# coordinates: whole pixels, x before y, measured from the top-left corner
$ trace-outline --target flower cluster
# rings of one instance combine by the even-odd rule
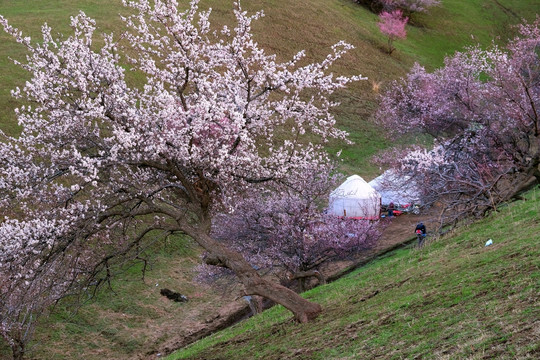
[[[310,178],[298,179],[297,184],[302,183],[301,187],[289,186],[278,192],[252,192],[237,203],[233,212],[217,217],[213,225],[215,237],[235,248],[245,256],[251,264],[257,268],[275,272],[280,277],[285,273],[292,274],[302,271],[317,269],[325,262],[342,258],[361,252],[375,244],[380,235],[380,224],[367,221],[350,219],[325,214],[320,207],[326,203],[330,192],[337,183],[337,177],[331,178],[326,171],[314,175]]]

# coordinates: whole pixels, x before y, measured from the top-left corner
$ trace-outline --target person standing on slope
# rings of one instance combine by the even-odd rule
[[[421,222],[420,222],[416,225],[415,232],[416,233],[418,240],[418,246],[419,248],[423,246],[425,240],[426,234],[426,229],[425,225]]]

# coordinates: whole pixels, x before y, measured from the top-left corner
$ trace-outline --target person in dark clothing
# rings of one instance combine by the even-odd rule
[[[388,211],[388,217],[392,217],[394,216],[394,212],[395,206],[393,202],[389,202],[391,203],[389,204],[387,209]]]
[[[426,229],[425,225],[421,222],[416,225],[415,232],[417,235],[418,243],[418,247],[422,247],[423,246],[426,235]]]

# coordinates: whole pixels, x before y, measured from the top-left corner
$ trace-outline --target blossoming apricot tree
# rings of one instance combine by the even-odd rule
[[[509,199],[528,187],[533,181],[540,182],[540,61],[538,49],[540,45],[540,17],[533,24],[524,24],[519,27],[520,35],[511,41],[505,49],[494,47],[485,51],[475,47],[446,59],[443,67],[430,74],[417,64],[405,79],[394,83],[382,97],[377,119],[393,132],[394,136],[407,133],[426,133],[435,139],[436,145],[433,151],[422,151],[417,149],[393,162],[397,169],[420,176],[426,194],[431,202],[442,201],[458,216],[467,215],[481,216],[501,202]]]
[[[326,281],[320,271],[320,267],[328,261],[345,258],[363,251],[374,245],[380,236],[382,227],[380,223],[338,217],[324,213],[320,207],[328,201],[329,194],[337,184],[338,176],[331,177],[324,168],[320,173],[315,172],[307,177],[296,179],[295,183],[275,191],[257,191],[237,202],[233,212],[216,216],[213,228],[214,237],[240,252],[255,266],[266,272],[270,272],[283,279],[299,279],[301,289],[305,278],[316,276],[320,282]]]
[[[16,197],[18,209],[28,210],[21,219],[29,226],[43,218],[43,212],[52,217],[51,228],[63,220],[58,232],[50,232],[50,243],[61,244],[66,251],[94,244],[93,249],[113,249],[124,255],[157,231],[163,234],[186,234],[238,276],[248,294],[260,295],[285,306],[299,322],[310,321],[322,311],[319,305],[306,300],[287,288],[263,279],[241,255],[213,238],[210,233],[212,220],[216,213],[229,209],[236,199],[253,186],[268,183],[286,183],[328,161],[322,145],[329,138],[345,139],[346,133],[337,128],[331,109],[338,104],[329,100],[329,95],[362,77],[334,76],[328,69],[352,46],[342,42],[335,45],[329,55],[319,63],[302,64],[303,51],[284,63],[264,51],[253,38],[250,24],[264,14],[249,15],[236,4],[236,27],[213,30],[209,21],[210,11],[199,11],[197,0],[192,1],[187,9],[181,11],[176,0],[123,1],[134,13],[124,19],[127,29],[120,39],[105,33],[99,46],[94,42],[96,23],[82,12],[71,19],[73,35],[56,40],[47,24],[42,27],[42,40],[35,44],[1,17],[0,24],[30,53],[22,66],[32,74],[23,89],[16,89],[13,94],[28,103],[15,111],[23,133],[18,137],[5,140],[25,155],[12,171],[2,173],[1,193]],[[126,63],[144,79],[144,86],[132,86],[126,79]],[[91,266],[106,265],[106,259]]]
[[[408,21],[408,17],[403,17],[403,14],[401,10],[395,10],[391,12],[383,11],[379,16],[378,26],[382,34],[388,37],[388,54],[391,54],[395,49],[393,43],[396,39],[400,38],[402,39],[406,37],[406,32],[405,27]]]

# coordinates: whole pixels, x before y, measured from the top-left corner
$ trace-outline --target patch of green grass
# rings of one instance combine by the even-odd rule
[[[175,332],[166,330],[177,324],[181,324],[185,314],[184,310],[199,306],[205,306],[205,299],[197,296],[201,288],[192,282],[192,269],[197,262],[199,251],[188,239],[180,236],[173,236],[154,243],[146,255],[147,267],[144,281],[142,277],[144,263],[140,261],[111,269],[114,275],[110,287],[104,287],[91,298],[82,299],[81,306],[74,311],[72,298],[61,302],[54,308],[50,317],[42,322],[38,328],[32,346],[31,356],[38,358],[57,359],[75,358],[94,359],[112,358],[117,359],[133,358],[136,354],[145,353],[153,349],[158,350],[154,347],[175,337]],[[182,293],[191,300],[187,303],[174,303],[160,295],[161,288],[168,288]],[[213,304],[210,308],[215,311]]]
[[[510,204],[489,217],[469,226],[456,229],[450,234],[431,241],[421,250],[412,247],[399,250],[360,269],[337,281],[311,290],[304,295],[324,307],[324,313],[312,323],[301,325],[293,323],[289,313],[278,307],[227,330],[218,333],[172,355],[166,359],[223,359],[234,352],[235,358],[258,359],[361,359],[381,357],[386,359],[421,358],[431,359],[448,358],[533,358],[538,355],[538,348],[540,323],[540,248],[538,244],[540,199],[540,190],[536,189],[526,195],[527,200]],[[484,247],[487,238],[493,238],[493,246]]]
[[[539,4],[532,1],[508,0],[454,0],[450,1],[442,1],[442,5],[431,9],[427,14],[412,14],[411,25],[407,27],[407,40],[395,43],[398,50],[410,56],[420,63],[432,69],[441,66],[445,56],[451,55],[456,51],[462,50],[464,46],[480,45],[487,46],[493,41],[500,44],[517,35],[515,25],[521,23],[522,18],[532,22],[539,11]]]

